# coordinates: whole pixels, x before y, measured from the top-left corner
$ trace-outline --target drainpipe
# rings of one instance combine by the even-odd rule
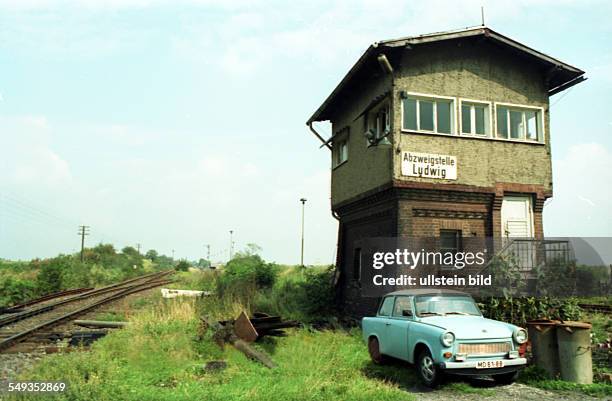
[[[332,150],[332,148],[330,144],[313,128],[313,122],[311,121],[310,120],[307,124],[312,133],[326,146],[331,150]]]

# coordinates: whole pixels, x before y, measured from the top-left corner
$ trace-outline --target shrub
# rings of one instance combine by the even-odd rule
[[[529,320],[540,319],[569,320],[579,320],[581,316],[581,309],[578,305],[578,300],[574,298],[562,299],[564,300],[545,297],[541,298],[529,297],[514,298],[510,297],[506,298],[499,298],[491,297],[489,298],[481,299],[479,304],[485,316],[492,319],[510,322],[522,326]]]
[[[10,277],[8,277],[0,282],[0,307],[3,307],[20,303],[35,297],[36,293],[36,282]]]
[[[266,263],[258,254],[239,254],[226,265],[223,274],[218,281],[218,286],[221,292],[232,287],[241,286],[248,286],[260,289],[271,288],[274,284],[278,276],[278,266],[273,263]]]
[[[41,261],[37,260],[32,262],[35,266],[39,268],[39,272],[37,278],[37,282],[38,292],[41,294],[46,294],[56,292],[64,288],[62,281],[62,271],[68,268],[68,256],[60,255],[61,256],[51,259],[46,259]]]
[[[334,313],[334,294],[332,284],[333,266],[324,269],[316,268],[289,270],[277,283],[271,290],[259,294],[255,303],[255,308],[259,311],[280,315],[305,322],[326,319]]]
[[[175,269],[177,271],[188,271],[190,264],[185,260],[181,260],[176,264]]]

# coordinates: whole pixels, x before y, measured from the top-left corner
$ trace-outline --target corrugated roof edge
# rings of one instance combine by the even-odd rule
[[[552,64],[559,68],[575,73],[579,76],[586,72],[520,43],[499,33],[486,26],[476,26],[453,30],[387,40],[376,42],[369,46],[366,50],[322,104],[309,119],[306,124],[309,125],[314,122],[319,120],[320,116],[327,106],[333,99],[343,88],[353,75],[367,59],[369,55],[372,51],[380,46],[398,47],[408,44],[419,44],[482,35],[492,38],[542,60]],[[557,88],[550,88],[553,90]]]

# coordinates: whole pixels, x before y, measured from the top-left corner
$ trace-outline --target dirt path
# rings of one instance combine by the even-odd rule
[[[502,386],[491,386],[485,383],[475,383],[473,393],[459,391],[451,388],[443,388],[435,390],[419,387],[412,388],[410,391],[414,394],[419,401],[462,401],[475,400],[484,401],[488,400],[501,401],[568,401],[611,400],[611,398],[595,398],[582,393],[562,391],[549,391],[518,383]]]

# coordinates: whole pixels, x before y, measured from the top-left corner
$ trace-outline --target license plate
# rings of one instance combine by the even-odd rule
[[[478,361],[476,365],[477,370],[478,369],[482,369],[499,368],[504,367],[504,361],[502,360],[494,360],[492,361]]]

